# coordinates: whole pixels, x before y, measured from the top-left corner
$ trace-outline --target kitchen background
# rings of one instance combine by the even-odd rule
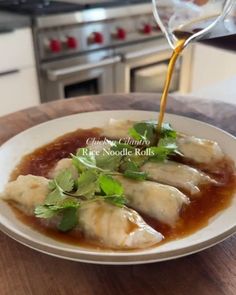
[[[153,17],[152,12],[151,0],[108,0],[94,1],[66,0],[62,1],[36,0],[9,0],[0,2],[0,80],[1,102],[0,115],[4,115],[21,109],[57,99],[68,99],[72,97],[90,94],[120,93],[127,92],[162,92],[164,81],[171,50]],[[196,43],[189,47],[179,61],[174,74],[171,89],[172,93],[186,94],[203,98],[223,101],[236,104],[236,35],[229,36]],[[226,23],[236,26],[236,14],[233,10]]]

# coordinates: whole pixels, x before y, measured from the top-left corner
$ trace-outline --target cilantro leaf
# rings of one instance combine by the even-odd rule
[[[136,140],[141,140],[153,143],[156,141],[156,135],[155,124],[154,124],[151,122],[139,122],[135,124],[134,123],[133,129],[132,127],[129,131],[129,135],[130,135]]]
[[[153,160],[163,161],[164,160],[170,155],[176,152],[177,148],[177,146],[174,138],[164,138],[162,140],[161,138],[157,147],[151,147],[147,149],[149,150],[148,152],[153,156],[150,156],[150,159]]]
[[[139,133],[135,128],[131,128],[130,130],[129,128],[129,134],[133,139],[138,140],[142,140],[147,138],[143,138],[145,137]]]
[[[64,199],[57,199],[54,203],[48,204],[44,203],[44,205],[40,205],[36,206],[35,210],[34,214],[35,212],[36,217],[46,218],[50,218],[52,217],[59,212],[67,208],[77,208],[80,206],[80,202],[76,198],[72,197],[69,196],[69,197],[64,196]]]
[[[95,195],[95,194],[99,189],[98,179],[99,175],[95,170],[86,170],[88,171],[84,171],[80,176],[77,182],[77,191],[75,192],[75,196],[84,196],[88,198],[90,198]]]
[[[131,161],[127,161],[124,166],[125,170],[124,171],[124,176],[137,180],[145,180],[147,177],[147,173],[145,172],[140,171],[138,166],[133,162]]]
[[[99,183],[102,190],[105,194],[105,195],[110,196],[122,196],[124,191],[122,186],[119,181],[116,180],[110,176],[102,174],[99,178]]]
[[[129,134],[136,140],[142,140],[149,141],[150,145],[154,145],[157,141],[157,134],[156,130],[157,126],[157,122],[153,120],[148,120],[150,121],[140,122],[136,123],[129,131]],[[167,138],[176,139],[177,135],[177,133],[172,127],[169,123],[163,123],[162,126],[161,134],[161,138]]]
[[[86,170],[87,169],[97,169],[95,156],[93,152],[92,152],[87,148],[81,148],[77,151],[76,155],[71,154],[72,158],[72,162],[79,171],[82,172]]]
[[[43,205],[40,205],[36,206],[36,207],[34,211],[36,217],[41,218],[51,218],[56,215],[58,210],[56,208],[56,210],[52,208],[49,207],[51,206]]]
[[[159,147],[164,147],[170,150],[174,150],[173,151],[177,149],[178,148],[176,144],[176,140],[171,138],[163,138],[162,140],[161,138],[158,144]]]
[[[171,153],[173,152],[167,149],[168,148],[161,146],[157,146],[159,147],[152,147],[148,148],[149,151],[147,152],[151,155],[149,159],[150,160],[164,161],[170,153]]]
[[[138,171],[131,170],[127,170],[124,172],[124,176],[128,178],[130,178],[136,180],[143,180],[147,179],[147,174],[146,172]]]
[[[169,138],[176,139],[177,135],[177,133],[172,127],[169,123],[163,123],[162,126],[161,133],[161,137],[163,138],[167,138],[165,137]]]
[[[106,201],[116,206],[121,207],[125,205],[126,203],[126,199],[123,194],[124,192],[123,188],[119,181],[116,180],[110,176],[104,174],[99,177],[99,181],[101,189],[105,194],[105,195],[101,197]]]
[[[70,196],[68,197],[67,197],[60,201],[56,206],[57,207],[60,209],[73,208],[78,208],[80,206],[80,202],[77,198]]]
[[[44,205],[54,205],[56,204],[63,199],[64,199],[65,195],[62,190],[58,187],[56,187],[56,189],[49,193],[46,198],[44,203],[46,204]]]
[[[75,183],[69,170],[64,170],[54,179],[49,182],[49,189],[52,190],[47,196],[44,202],[45,205],[50,206],[59,206],[59,204],[62,204],[67,197],[67,193],[73,190]]]
[[[74,181],[72,175],[72,173],[67,169],[65,170],[64,170],[56,176],[55,181],[57,186],[59,186],[62,190],[66,192],[70,192],[73,189],[74,185]]]
[[[110,151],[105,152],[101,152],[100,154],[96,156],[96,160],[97,166],[103,170],[104,172],[109,171],[118,171],[118,170],[120,166],[123,155],[125,155],[129,152],[134,152],[135,148],[129,144],[121,143],[116,142],[111,146]]]
[[[60,201],[66,197],[65,192],[71,192],[74,186],[74,180],[73,180],[71,172],[68,170],[64,170],[53,180],[50,181],[48,186],[50,190],[52,190],[47,196],[44,203],[46,204],[44,205],[54,205],[58,203]]]
[[[140,167],[145,164],[144,163],[148,161],[148,155],[140,154],[138,154],[136,150],[136,154],[134,154],[130,156],[125,158],[124,160],[124,164],[128,161],[133,162],[136,166],[136,167],[140,168]]]
[[[100,154],[96,156],[96,161],[97,167],[98,167],[103,170],[112,171],[117,171],[119,167],[122,156],[118,155],[112,155],[108,153],[104,152],[101,152]]]
[[[68,208],[64,210],[62,214],[63,214],[62,218],[59,225],[58,224],[58,229],[63,232],[66,232],[72,229],[76,226],[78,222],[78,218],[77,209],[72,207],[73,208]]]

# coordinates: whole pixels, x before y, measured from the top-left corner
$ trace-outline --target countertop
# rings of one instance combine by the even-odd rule
[[[16,29],[24,27],[28,27],[31,26],[31,21],[30,17],[14,13],[7,12],[3,11],[0,10],[0,33],[6,29],[12,30],[10,29]]]
[[[236,295],[236,235],[217,245],[211,248],[189,256],[170,261],[145,265],[125,266],[107,266],[86,264],[63,260],[37,252],[18,243],[0,232],[0,295],[65,295],[69,294],[94,295],[135,295],[139,294],[150,295],[154,294],[167,295]],[[148,94],[123,95],[89,96],[81,98],[56,101],[8,115],[0,118],[0,131],[0,144],[20,132],[34,125],[59,117],[76,113],[101,110],[124,109],[155,110],[159,109],[160,96]],[[222,128],[236,135],[236,106],[219,102],[211,102],[185,97],[170,97],[168,103],[168,112],[196,118]]]

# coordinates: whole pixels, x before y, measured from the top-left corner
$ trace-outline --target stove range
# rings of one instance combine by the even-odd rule
[[[160,35],[160,30],[153,18],[151,0],[72,0],[68,1],[34,0],[0,0],[0,10],[6,10],[25,15],[31,17],[32,23],[32,29],[36,52],[37,63],[65,58],[107,48],[112,48],[122,46],[133,42],[137,42],[150,39]]]
[[[68,12],[81,11],[86,9],[99,8],[106,8],[141,3],[150,2],[150,0],[106,0],[98,1],[90,0],[86,1],[66,2],[61,1],[39,0],[4,0],[0,2],[0,9],[27,15],[36,16],[56,14],[64,13]]]
[[[158,63],[168,55],[169,47],[166,43],[161,47],[161,57],[159,57],[159,49],[155,42],[159,38],[162,45],[163,35],[153,18],[151,0],[70,0],[70,2],[63,1],[37,0],[0,0],[0,9],[26,15],[31,18],[32,30],[41,100],[42,102],[87,94],[122,92],[127,92],[126,88],[129,78],[125,76],[127,72],[123,70],[125,60],[138,60],[139,66],[143,59],[142,66],[146,64]],[[115,82],[116,77],[120,77],[125,80]],[[153,50],[158,53],[154,55]]]

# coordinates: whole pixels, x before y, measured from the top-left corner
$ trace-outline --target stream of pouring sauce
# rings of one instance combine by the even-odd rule
[[[220,15],[216,14],[216,15],[212,15],[204,18],[199,19],[196,21],[190,22],[179,30],[179,29],[173,31],[173,34],[176,38],[178,40],[174,49],[168,65],[168,68],[165,82],[160,105],[160,111],[158,119],[157,130],[157,131],[158,138],[161,132],[162,123],[163,123],[165,114],[170,85],[172,78],[176,62],[178,58],[181,54],[186,46],[186,42],[191,36],[200,31],[207,26],[207,22],[209,22],[209,19],[212,19],[212,22]],[[196,27],[196,23],[200,26],[198,27],[197,25]]]
[[[172,77],[176,62],[178,58],[182,52],[183,51],[185,42],[186,42],[187,36],[180,38],[176,45],[175,49],[174,49],[168,65],[168,69],[165,83],[161,99],[160,107],[160,111],[158,119],[157,132],[158,136],[161,132],[162,124],[163,122],[166,109],[167,101],[169,90],[170,85],[172,78]]]

